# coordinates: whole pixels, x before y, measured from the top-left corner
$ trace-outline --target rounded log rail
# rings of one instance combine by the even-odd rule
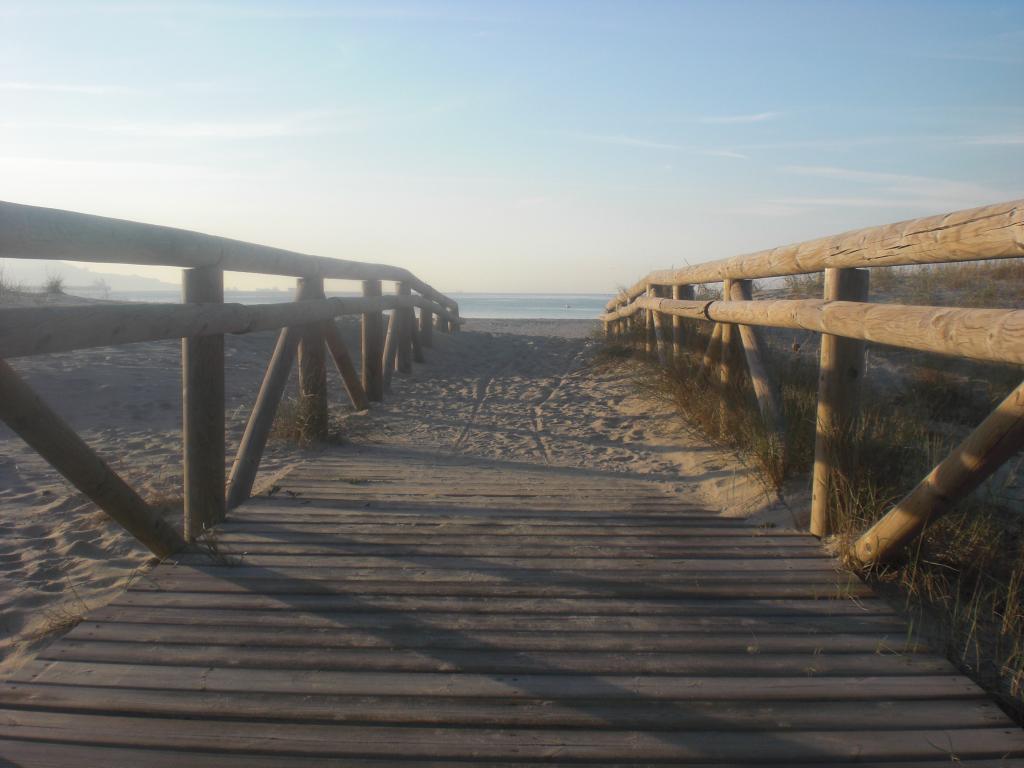
[[[868,342],[989,362],[1024,365],[1024,309],[992,309],[867,303],[868,267],[918,265],[1024,257],[1024,199],[956,212],[864,229],[680,269],[654,271],[607,303],[603,319],[609,339],[624,338],[629,327],[643,327],[651,316],[713,322],[715,326],[700,369],[714,381],[727,382],[733,325],[739,327],[759,406],[769,434],[783,434],[753,330],[761,326],[818,332],[831,344],[822,347],[816,432],[812,534],[829,534],[827,515],[832,472],[848,471],[856,463],[848,428],[857,418],[856,394],[863,371],[861,342]],[[853,552],[865,564],[889,560],[955,501],[972,490],[1024,445],[1024,414],[1020,413],[1021,392],[1019,388],[977,430],[860,540]],[[826,278],[823,299],[752,299],[750,280],[824,271]],[[694,285],[723,282],[723,300],[692,300]],[[859,274],[860,290],[834,290],[837,278]],[[639,344],[651,356],[652,347],[643,340]],[[664,298],[669,287],[674,298]]]
[[[422,295],[456,312],[458,304],[405,269],[388,265],[315,256],[182,229],[61,210],[0,201],[0,258],[44,259],[168,266],[181,268],[216,267],[222,270],[310,278],[354,280],[385,280],[405,283]]]
[[[655,271],[609,301],[605,309],[612,310],[643,294],[649,285],[691,285],[720,282],[726,279],[758,279],[819,272],[827,268],[901,266],[1019,257],[1024,256],[1024,198],[1013,201],[858,230],[678,269]]]
[[[159,304],[104,304],[52,307],[20,307],[0,308],[0,358],[12,358],[79,349],[176,338],[223,334],[241,334],[325,321],[341,316],[394,309],[398,307],[426,307],[442,317],[454,319],[453,315],[436,303],[417,296],[387,296],[383,297],[340,297],[289,303],[244,305],[235,303]]]
[[[986,361],[1024,364],[1024,310],[976,309],[907,305],[888,305],[814,299],[737,301],[700,301],[640,298],[620,310],[603,315],[602,319],[607,322],[650,310],[686,318],[723,323],[806,330],[927,352],[933,352]]]

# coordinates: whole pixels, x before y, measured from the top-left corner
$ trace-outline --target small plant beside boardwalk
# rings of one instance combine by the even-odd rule
[[[1020,458],[1012,461],[948,513],[934,521],[897,561],[862,572],[862,576],[909,613],[916,634],[991,691],[1018,720],[1024,719],[1024,499]],[[840,437],[856,459],[845,474],[832,477],[829,504],[832,536],[826,541],[851,569],[860,568],[848,554],[854,541],[908,492],[1024,378],[1020,366],[973,362],[871,345],[859,417]],[[644,369],[636,382],[647,394],[672,404],[683,417],[684,427],[755,468],[765,487],[781,492],[784,486],[809,481],[813,464],[818,376],[816,337],[795,332],[771,332],[766,360],[780,391],[786,430],[784,442],[772,438],[766,431],[745,366],[738,361],[726,386],[719,381],[719,366],[704,363],[712,323],[688,323],[684,355],[676,355],[668,368],[638,352]],[[1024,266],[1017,260],[1004,263],[901,270],[875,270],[887,274],[875,287],[884,288],[888,302],[1014,307],[1024,283]],[[821,285],[811,275],[784,282],[789,295],[820,295]],[[616,338],[603,353],[604,359],[619,358],[643,344]]]

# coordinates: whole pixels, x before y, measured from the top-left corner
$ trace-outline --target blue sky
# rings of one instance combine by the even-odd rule
[[[609,292],[654,268],[698,262],[849,229],[1024,196],[1024,18],[1016,2],[360,2],[0,2],[0,199],[173,225],[325,255],[401,264],[444,290]],[[243,288],[276,284],[271,277],[232,276],[228,282]],[[131,270],[175,280],[173,270],[135,270]]]

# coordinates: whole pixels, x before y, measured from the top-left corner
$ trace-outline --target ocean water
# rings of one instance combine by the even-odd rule
[[[449,295],[459,303],[460,315],[465,318],[530,319],[593,319],[603,312],[604,305],[611,298],[611,294],[454,293]],[[174,303],[180,302],[180,292],[176,290],[120,291],[113,290],[100,294],[85,288],[73,288],[68,292],[92,298],[106,298],[111,300]],[[225,301],[246,304],[279,303],[293,300],[293,293],[289,291],[238,291],[226,290]],[[357,294],[330,292],[331,296],[353,296]]]

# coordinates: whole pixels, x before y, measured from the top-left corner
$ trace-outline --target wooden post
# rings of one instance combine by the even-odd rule
[[[412,362],[421,364],[426,362],[423,350],[421,335],[414,308],[409,308],[409,323],[412,351]]]
[[[707,348],[703,356],[701,370],[710,377],[712,371],[712,367],[720,355],[722,342],[722,323],[715,323]]]
[[[282,329],[245,428],[229,477],[227,495],[227,507],[232,510],[250,497],[263,453],[296,355],[301,329],[293,327]]]
[[[325,344],[322,323],[312,323],[302,327],[298,350],[299,388],[298,417],[300,438],[303,442],[310,443],[326,440],[328,431],[328,409],[327,402]],[[323,278],[298,278],[297,300],[312,300],[324,298]]]
[[[821,341],[814,466],[813,470],[810,533],[821,538],[830,534],[829,505],[834,475],[838,472],[852,474],[855,460],[850,433],[859,411],[859,397],[864,370],[865,342],[822,333]],[[869,274],[867,269],[825,269],[824,301],[868,301]]]
[[[324,333],[325,341],[350,400],[356,411],[363,411],[369,409],[369,402],[366,394],[349,352],[340,335],[336,323],[332,320],[324,323]]]
[[[645,351],[648,357],[653,357],[657,354],[658,348],[658,338],[657,329],[655,323],[655,313],[651,310],[643,310],[645,318]],[[657,290],[656,286],[648,285],[646,292],[647,297],[657,297]]]
[[[684,318],[677,316],[672,316],[672,342],[674,358],[678,360],[682,359],[685,349],[685,341]],[[672,298],[675,300],[682,300],[693,299],[694,293],[693,286],[687,285],[672,285]]]
[[[433,348],[432,336],[433,338],[433,312],[428,309],[421,308],[419,322],[421,346],[428,349]]]
[[[176,530],[157,514],[98,456],[84,442],[64,420],[39,398],[5,361],[0,360],[0,418],[33,449],[75,487],[160,558],[170,556],[184,546],[185,542]]]
[[[225,427],[224,335],[182,338],[182,371],[184,482],[184,540],[191,542],[204,531],[223,519],[226,511],[225,486],[226,443]],[[200,267],[183,271],[183,302],[188,303],[223,303],[223,270],[213,267]]]
[[[729,427],[729,396],[728,389],[734,385],[735,378],[733,369],[734,357],[734,325],[730,323],[722,323],[720,358],[720,415],[719,422],[721,434],[726,434]],[[723,299],[731,295],[733,281],[727,278],[723,283],[722,295]]]
[[[781,447],[784,439],[784,423],[779,394],[770,379],[764,361],[764,352],[765,346],[760,329],[756,326],[738,325],[739,334],[747,362],[752,385],[766,428],[770,440]],[[735,280],[729,298],[734,301],[752,301],[752,280]]]
[[[397,330],[398,322],[397,320],[398,310],[394,309],[389,313],[384,348],[382,355],[383,386],[389,389],[395,367],[397,347]]]
[[[383,354],[383,313],[378,310],[362,314],[361,326],[361,372],[363,388],[368,399],[375,402],[382,402],[384,387]],[[363,284],[363,296],[368,297],[378,297],[382,295],[381,280],[365,280]]]
[[[397,371],[401,373],[412,373],[412,358],[411,354],[412,336],[411,308],[402,308],[395,309],[395,316],[397,320],[397,336],[396,340],[397,346]],[[407,283],[397,283],[396,288],[396,294],[400,296],[411,296],[411,289]]]
[[[921,533],[929,522],[948,511],[954,504],[974,490],[1000,466],[1024,447],[1024,383],[1022,383],[973,431],[902,500],[858,539],[853,552],[862,563],[869,564],[889,560],[903,547]]]

